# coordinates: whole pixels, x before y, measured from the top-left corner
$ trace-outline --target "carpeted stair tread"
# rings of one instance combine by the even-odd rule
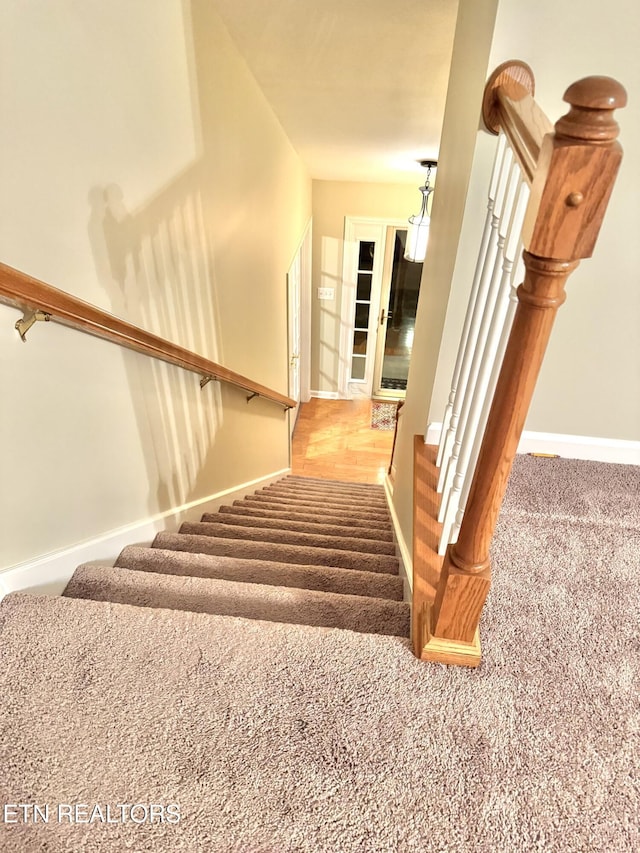
[[[307,512],[296,510],[285,510],[269,509],[267,505],[255,503],[244,503],[240,500],[236,504],[220,506],[218,512],[227,513],[249,517],[280,518],[303,521],[315,523],[321,520],[328,524],[349,527],[356,529],[361,528],[392,533],[391,522],[375,519],[364,519],[349,513],[338,515],[332,515],[317,511]]]
[[[403,580],[396,575],[322,566],[302,565],[272,561],[221,556],[138,546],[127,546],[120,554],[115,565],[120,568],[151,572],[254,583],[362,596],[381,598],[398,601],[403,600]]]
[[[387,508],[387,502],[384,494],[355,493],[344,490],[326,490],[315,488],[288,486],[275,482],[256,491],[260,492],[289,494],[303,498],[307,496],[314,500],[323,500],[328,499],[348,503],[356,503],[364,505],[371,505],[375,508]]]
[[[371,496],[367,493],[354,493],[344,490],[327,490],[316,488],[295,488],[276,484],[260,490],[269,493],[287,495],[321,501],[335,501],[379,508],[387,509],[388,505],[384,495]]]
[[[384,486],[377,484],[352,482],[309,477],[298,475],[288,475],[277,482],[288,483],[294,483],[311,487],[315,485],[325,488],[330,488],[343,489],[353,493],[360,492],[367,492],[384,494]]]
[[[388,542],[393,542],[393,536],[390,531],[365,528],[358,528],[357,531],[349,527],[313,522],[279,519],[257,518],[252,516],[246,517],[218,512],[218,513],[204,513],[200,521],[208,523],[231,524],[241,526],[286,530],[333,537],[347,537]]]
[[[0,730],[0,768],[7,802],[75,803],[180,803],[181,820],[175,825],[142,825],[127,818],[108,825],[24,820],[0,828],[0,849],[9,853],[133,850],[180,853],[204,850],[237,851],[442,851],[466,853],[472,849],[566,853],[638,850],[638,689],[637,621],[628,615],[640,612],[638,470],[608,475],[603,463],[557,464],[534,460],[507,494],[492,546],[494,581],[483,615],[484,662],[474,672],[416,661],[407,638],[82,599],[13,593],[0,602]],[[314,551],[277,545],[282,553]]]
[[[299,508],[305,510],[316,510],[320,507],[326,508],[327,512],[334,513],[348,512],[357,514],[364,518],[377,518],[385,521],[389,519],[388,510],[384,508],[376,509],[369,507],[361,507],[357,504],[338,504],[334,502],[318,502],[270,494],[263,492],[258,492],[244,497],[243,501],[254,503],[265,503],[277,505],[281,508]]]
[[[279,543],[323,549],[331,548],[362,553],[391,555],[395,555],[395,544],[391,542],[343,536],[331,536],[295,531],[279,528],[275,529],[256,527],[246,527],[241,525],[198,522],[184,522],[179,529],[179,533],[184,533],[250,541]]]
[[[372,572],[384,572],[395,575],[399,574],[399,561],[397,557],[356,552],[331,548],[316,548],[299,545],[231,539],[225,539],[213,536],[179,533],[158,533],[153,541],[152,547],[243,558],[268,560],[305,565],[326,566]]]
[[[379,491],[356,491],[342,487],[329,487],[323,486],[319,483],[315,483],[310,485],[305,484],[293,483],[285,480],[281,480],[276,483],[271,484],[270,488],[294,491],[299,492],[304,492],[314,496],[329,495],[333,495],[339,498],[347,498],[351,499],[356,498],[360,500],[387,501],[383,488]]]
[[[364,510],[351,508],[326,506],[319,508],[317,504],[312,502],[307,504],[288,499],[276,500],[264,495],[251,494],[245,496],[243,500],[238,499],[233,502],[233,506],[247,506],[257,509],[265,509],[282,512],[310,514],[316,514],[320,513],[352,520],[360,520],[367,523],[372,522],[389,525],[391,520],[388,511],[374,510]]]
[[[371,497],[366,494],[355,494],[345,491],[324,490],[316,489],[296,489],[287,487],[273,486],[259,491],[269,494],[279,494],[283,496],[317,501],[321,503],[326,502],[336,502],[342,505],[355,505],[359,507],[388,510],[388,504],[385,497]]]
[[[151,573],[98,566],[84,565],[76,569],[63,594],[67,597],[104,601],[141,607],[158,608],[286,623],[345,629],[361,632],[408,637],[409,623],[409,603],[375,598],[359,597],[295,588],[270,586],[217,579]]]
[[[265,494],[271,496],[277,496],[304,501],[310,501],[320,505],[329,504],[339,506],[348,506],[360,508],[388,511],[388,506],[384,498],[372,498],[347,495],[343,496],[330,493],[313,492],[305,489],[293,489],[276,486],[269,486],[257,491],[257,494]]]

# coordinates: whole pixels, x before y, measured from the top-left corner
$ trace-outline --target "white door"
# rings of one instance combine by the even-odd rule
[[[409,365],[412,349],[418,300],[422,271],[422,263],[410,262],[404,258],[407,235],[407,228],[389,227],[387,233],[387,246],[378,319],[375,363],[372,392],[374,397],[405,398]]]
[[[340,370],[339,393],[342,398],[361,396],[371,397],[374,379],[374,370],[379,321],[381,314],[381,292],[385,257],[388,253],[387,232],[403,223],[346,216],[345,221],[341,312],[342,330],[340,346]]]

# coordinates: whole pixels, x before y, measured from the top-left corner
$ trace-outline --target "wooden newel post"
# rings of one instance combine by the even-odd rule
[[[610,78],[590,77],[573,84],[563,96],[572,109],[555,124],[555,133],[545,137],[532,187],[532,201],[523,230],[525,277],[518,290],[518,304],[484,436],[457,543],[448,547],[430,617],[429,640],[432,645],[449,647],[454,658],[456,648],[460,649],[461,663],[478,664],[480,657],[477,629],[491,579],[489,550],[506,486],[557,311],[565,299],[564,284],[581,259],[592,253],[623,152],[616,140],[619,130],[611,111],[626,104],[626,93],[621,85]],[[429,658],[428,643],[422,656]]]

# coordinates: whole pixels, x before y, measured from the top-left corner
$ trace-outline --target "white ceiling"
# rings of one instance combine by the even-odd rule
[[[416,160],[437,157],[457,10],[458,0],[212,0],[240,51],[312,176],[317,179],[414,183],[425,175]]]

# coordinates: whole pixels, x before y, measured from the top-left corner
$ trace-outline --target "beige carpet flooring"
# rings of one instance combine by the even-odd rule
[[[0,851],[190,851],[369,853],[511,853],[529,851],[616,853],[638,850],[640,715],[638,614],[640,610],[640,468],[580,462],[518,458],[493,549],[494,582],[481,625],[484,659],[477,671],[418,663],[405,638],[72,598],[38,599],[26,594],[9,595],[0,606],[0,793],[3,803],[112,805],[179,804],[180,822],[49,823],[26,821],[0,825]]]

